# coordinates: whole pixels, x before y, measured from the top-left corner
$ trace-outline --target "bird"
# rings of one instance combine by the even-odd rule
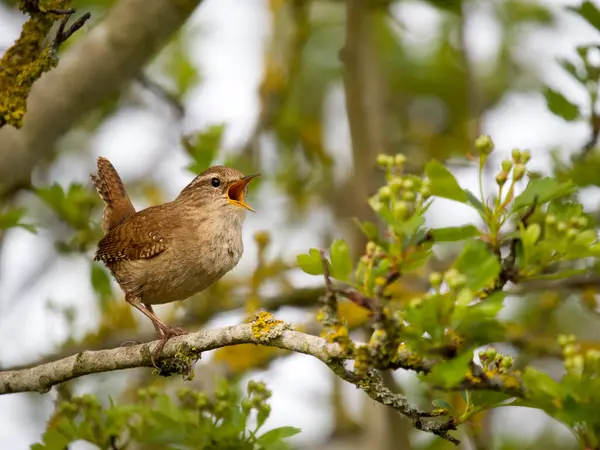
[[[102,220],[104,235],[98,243],[94,258],[106,266],[123,291],[127,302],[151,320],[160,341],[156,353],[160,354],[165,344],[171,337],[187,334],[183,329],[167,325],[154,312],[153,305],[165,304],[185,299],[204,290],[234,268],[241,259],[243,252],[242,230],[247,211],[256,212],[244,201],[248,191],[248,183],[261,174],[246,175],[236,169],[220,165],[210,167],[199,174],[172,201],[136,211],[126,191],[120,176],[110,161],[102,156],[97,159],[97,174],[90,173],[92,182],[104,204]]]

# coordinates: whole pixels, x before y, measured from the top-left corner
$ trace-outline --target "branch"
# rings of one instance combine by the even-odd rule
[[[28,21],[24,24],[19,38],[6,52],[0,60],[0,128],[7,124],[17,128],[21,128],[27,105],[27,100],[33,85],[47,72],[55,67],[58,62],[57,54],[60,46],[85,24],[91,16],[89,12],[80,17],[72,26],[65,30],[66,25],[71,16],[75,13],[75,9],[53,9],[45,10],[40,7],[39,0],[21,0],[18,7],[21,11],[30,15]],[[51,44],[44,47],[43,42],[60,16],[62,17],[55,39]],[[69,3],[63,0],[55,4],[62,5]]]
[[[0,395],[9,393],[28,392],[46,393],[55,385],[87,375],[139,367],[152,367],[150,355],[152,348],[158,341],[145,344],[95,351],[84,351],[62,359],[27,369],[0,372]],[[326,363],[340,353],[337,345],[327,343],[325,339],[289,329],[289,325],[283,322],[262,320],[247,324],[225,327],[220,329],[203,331],[173,338],[168,341],[163,350],[161,361],[176,357],[182,346],[192,349],[196,354],[223,347],[240,344],[254,344],[271,346],[311,355]]]
[[[175,367],[183,358],[188,358],[187,367],[190,359],[197,359],[202,352],[239,344],[252,344],[274,347],[313,356],[323,362],[339,377],[355,385],[376,401],[393,408],[409,419],[417,429],[433,433],[452,442],[458,442],[447,431],[456,429],[458,422],[454,417],[444,421],[430,419],[446,414],[446,410],[422,411],[410,405],[406,397],[387,388],[376,371],[371,370],[363,377],[345,368],[344,363],[346,349],[335,343],[330,343],[327,339],[292,330],[289,324],[275,319],[268,313],[261,311],[253,322],[174,337],[165,344],[160,362],[163,367]],[[158,341],[151,343],[97,351],[84,351],[56,361],[25,369],[0,372],[0,394],[27,392],[47,393],[53,386],[87,375],[138,367],[152,367],[151,356],[152,348]],[[467,389],[484,388],[486,380],[466,378],[462,386]],[[406,359],[406,364],[415,369],[415,355],[401,352],[400,358]],[[523,389],[511,386],[510,395],[524,396]],[[490,387],[495,390],[502,390],[500,383],[490,379]]]
[[[87,112],[97,107],[106,99],[118,93],[124,85],[136,77],[141,70],[183,24],[203,0],[172,1],[168,0],[119,0],[104,20],[83,37],[62,57],[59,66],[47,73],[35,83],[28,98],[28,110],[21,130],[5,127],[0,132],[0,183],[4,195],[10,194],[27,185],[31,172],[40,159],[48,158],[52,154],[55,142],[64,134]]]

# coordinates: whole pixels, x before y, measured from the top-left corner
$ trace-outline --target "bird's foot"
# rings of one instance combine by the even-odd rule
[[[151,360],[152,364],[155,368],[160,369],[157,365],[155,361],[159,359],[161,353],[169,339],[173,337],[178,336],[189,334],[190,333],[180,328],[176,327],[163,326],[159,328],[159,332],[157,333],[159,340],[158,344],[156,348],[151,354]]]

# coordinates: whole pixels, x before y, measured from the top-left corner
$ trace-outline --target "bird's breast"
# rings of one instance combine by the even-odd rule
[[[135,280],[135,290],[140,293],[144,302],[152,304],[167,303],[185,299],[205,289],[218,280],[237,265],[243,253],[243,243],[241,237],[241,232],[229,232],[225,229],[210,235],[196,235],[189,239],[180,239],[173,243],[168,250],[154,258],[146,260],[132,262],[127,269],[128,274],[127,279]]]

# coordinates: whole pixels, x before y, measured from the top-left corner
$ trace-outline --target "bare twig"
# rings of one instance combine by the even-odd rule
[[[166,102],[175,112],[179,118],[183,118],[185,115],[185,109],[182,103],[177,99],[175,95],[165,89],[165,88],[149,78],[145,74],[141,74],[136,77],[136,81],[138,81],[142,86],[162,100]]]

